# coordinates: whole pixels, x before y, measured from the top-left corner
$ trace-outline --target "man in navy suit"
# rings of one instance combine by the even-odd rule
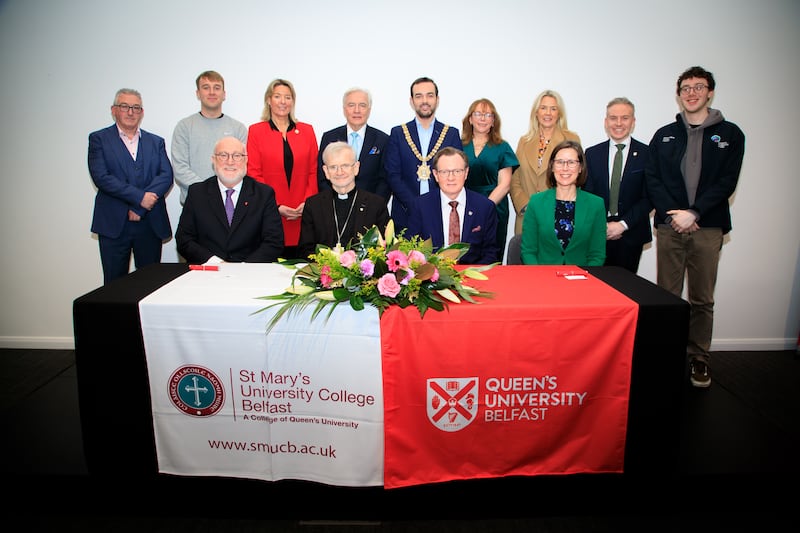
[[[644,171],[648,158],[649,146],[631,137],[635,124],[635,105],[626,97],[618,97],[609,102],[604,123],[609,139],[585,150],[588,177],[583,189],[604,198],[608,217],[606,255],[605,265],[620,266],[636,274],[644,245],[652,241],[649,216],[652,209],[646,190]],[[622,170],[616,211],[610,204],[611,180],[615,157],[620,152]]]
[[[345,125],[329,130],[322,135],[318,155],[318,191],[331,190],[331,183],[325,176],[322,155],[326,146],[333,142],[344,141],[354,148],[360,169],[356,178],[355,187],[361,190],[368,191],[382,196],[387,202],[391,194],[384,167],[384,156],[389,137],[386,133],[367,124],[371,112],[372,102],[371,94],[365,88],[351,88],[346,91],[343,97],[343,110],[346,121]]]
[[[449,146],[462,150],[462,145],[458,129],[444,124],[434,117],[439,102],[438,87],[432,79],[423,76],[413,82],[410,89],[410,104],[416,115],[414,120],[392,128],[384,161],[387,175],[392,194],[392,207],[391,214],[397,232],[409,226],[409,212],[415,197],[437,191],[436,181],[431,179],[432,159],[440,149]]]
[[[215,175],[203,181],[190,185],[176,234],[177,250],[189,263],[198,264],[228,262],[274,262],[284,250],[283,228],[273,188],[246,175],[247,157],[245,145],[237,137],[224,137],[217,142],[211,157]]]
[[[88,166],[92,180],[97,188],[91,230],[98,235],[99,248],[105,284],[129,273],[131,254],[133,254],[136,268],[160,262],[163,242],[173,236],[164,198],[173,184],[173,171],[166,152],[164,139],[139,128],[144,115],[140,92],[132,89],[120,89],[116,94],[111,109],[114,125],[89,134]]]
[[[432,161],[432,171],[438,187],[425,195],[415,197],[411,206],[408,229],[408,235],[417,235],[423,239],[431,239],[434,250],[459,242],[470,244],[469,250],[458,261],[462,264],[490,264],[497,260],[498,246],[496,242],[497,215],[494,203],[484,195],[465,188],[468,172],[468,159],[464,151],[450,147],[445,147],[438,152]],[[454,210],[457,214],[453,220],[459,225],[455,228],[451,228],[450,219]]]

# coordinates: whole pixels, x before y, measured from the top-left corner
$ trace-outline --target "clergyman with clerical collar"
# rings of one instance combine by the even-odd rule
[[[385,199],[381,196],[356,187],[355,180],[359,170],[359,163],[351,146],[347,142],[338,141],[326,145],[322,155],[324,173],[332,188],[323,190],[307,199],[302,217],[299,244],[300,257],[306,257],[316,251],[317,245],[347,249],[354,240],[373,226],[378,226],[382,233],[389,221],[389,213]]]

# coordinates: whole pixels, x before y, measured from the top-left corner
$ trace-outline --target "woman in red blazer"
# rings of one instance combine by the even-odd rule
[[[282,258],[299,258],[297,247],[299,239],[301,220],[306,198],[318,193],[317,174],[318,144],[312,125],[297,121],[293,115],[296,95],[293,85],[288,80],[276,79],[269,84],[265,94],[262,121],[249,126],[247,143],[248,161],[247,174],[260,182],[270,185],[274,190],[283,225],[285,249]]]

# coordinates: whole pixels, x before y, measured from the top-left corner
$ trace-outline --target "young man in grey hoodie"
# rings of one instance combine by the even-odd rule
[[[691,306],[687,352],[690,368],[690,379],[693,386],[705,388],[711,385],[710,348],[712,336],[715,286],[723,238],[732,228],[729,201],[736,188],[744,156],[745,136],[737,125],[726,120],[720,111],[709,107],[714,96],[715,82],[712,73],[694,65],[678,77],[676,92],[681,109],[674,122],[657,130],[649,145],[650,158],[645,173],[647,193],[655,209],[654,222],[657,241],[657,285],[681,297],[686,276],[688,300]]]

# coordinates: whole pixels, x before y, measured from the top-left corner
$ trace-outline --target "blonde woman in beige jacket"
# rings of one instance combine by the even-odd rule
[[[531,111],[529,130],[518,142],[516,154],[520,165],[512,175],[510,187],[511,200],[516,213],[515,235],[521,234],[525,211],[531,196],[548,188],[547,181],[547,169],[550,156],[554,147],[565,140],[572,140],[581,143],[577,134],[567,129],[567,119],[564,104],[560,95],[552,90],[545,90],[537,96]]]

